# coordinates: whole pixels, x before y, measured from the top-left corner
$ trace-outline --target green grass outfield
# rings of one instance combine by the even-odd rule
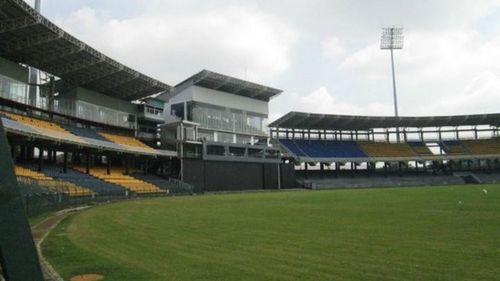
[[[272,192],[164,198],[109,204],[84,211],[62,222],[43,243],[43,253],[65,279],[78,274],[97,273],[105,275],[107,280],[125,281],[136,280],[321,280],[500,280],[500,185],[345,190],[310,192]]]

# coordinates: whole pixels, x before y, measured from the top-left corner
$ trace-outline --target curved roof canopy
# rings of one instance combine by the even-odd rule
[[[67,33],[37,12],[22,0],[0,0],[0,56],[19,63],[23,63],[60,77],[66,82],[72,85],[84,87],[113,97],[128,100],[134,100],[170,89],[170,86],[125,66],[108,57]]]
[[[229,76],[206,70],[202,70],[202,71],[192,76],[175,86],[177,92],[186,87],[193,85],[211,89],[228,93],[241,96],[265,101],[269,101],[273,97],[282,93],[282,90],[277,89],[262,85],[243,80]]]
[[[377,128],[392,128],[397,127],[408,128],[458,126],[464,126],[487,125],[500,126],[500,114],[457,115],[451,116],[404,117],[359,116],[351,115],[336,115],[320,114],[297,112],[292,111],[271,123],[268,127],[275,128],[300,129],[329,130],[367,130]]]

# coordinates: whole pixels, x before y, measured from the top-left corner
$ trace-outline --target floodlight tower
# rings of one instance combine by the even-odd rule
[[[390,50],[391,58],[393,87],[394,109],[396,118],[399,116],[398,111],[398,107],[397,96],[395,75],[394,58],[393,51],[403,49],[404,39],[403,32],[403,28],[393,27],[383,28],[381,39],[381,47],[380,45],[381,50]]]

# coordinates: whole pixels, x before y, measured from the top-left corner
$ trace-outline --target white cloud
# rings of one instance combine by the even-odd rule
[[[479,113],[491,107],[486,101],[498,104],[500,100],[497,91],[500,87],[500,80],[496,74],[500,72],[500,65],[496,63],[500,60],[500,40],[482,41],[480,36],[476,31],[459,29],[440,32],[410,32],[406,35],[407,41],[404,50],[395,52],[398,93],[401,111],[405,115],[419,114],[424,115]],[[346,57],[338,68],[340,72],[364,76],[368,84],[370,80],[381,85],[391,85],[389,52],[379,50],[377,45],[373,44]]]
[[[344,48],[341,44],[339,39],[335,37],[331,37],[322,42],[322,51],[324,56],[331,59],[335,59],[336,58],[344,53]]]
[[[116,59],[168,83],[176,83],[205,68],[227,74],[241,77],[248,69],[248,78],[260,82],[268,81],[287,70],[292,65],[288,54],[300,35],[292,26],[282,19],[252,7],[227,7],[220,9],[189,10],[180,13],[168,11],[165,3],[164,13],[160,12],[162,8],[160,2],[151,2],[155,9],[147,9],[138,16],[126,19],[114,19],[89,8],[83,8],[63,19],[59,19],[58,23],[65,29],[101,51]],[[142,5],[148,5],[147,1]]]
[[[284,95],[272,100],[270,107],[274,113],[270,117],[271,121],[278,119],[282,115],[286,113],[287,108],[291,108],[295,111],[316,113],[323,114],[334,114],[357,115],[370,115],[377,116],[391,115],[393,111],[391,105],[384,104],[376,102],[367,104],[364,106],[359,106],[353,103],[338,100],[338,97],[332,94],[325,86],[322,86],[305,95],[300,95],[296,93],[292,93]]]

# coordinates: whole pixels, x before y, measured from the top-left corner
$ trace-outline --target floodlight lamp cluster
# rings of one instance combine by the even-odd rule
[[[396,27],[391,27],[387,28],[383,28],[383,30],[381,38],[381,44],[380,48],[383,50],[403,49],[404,42],[403,29],[404,28]]]

